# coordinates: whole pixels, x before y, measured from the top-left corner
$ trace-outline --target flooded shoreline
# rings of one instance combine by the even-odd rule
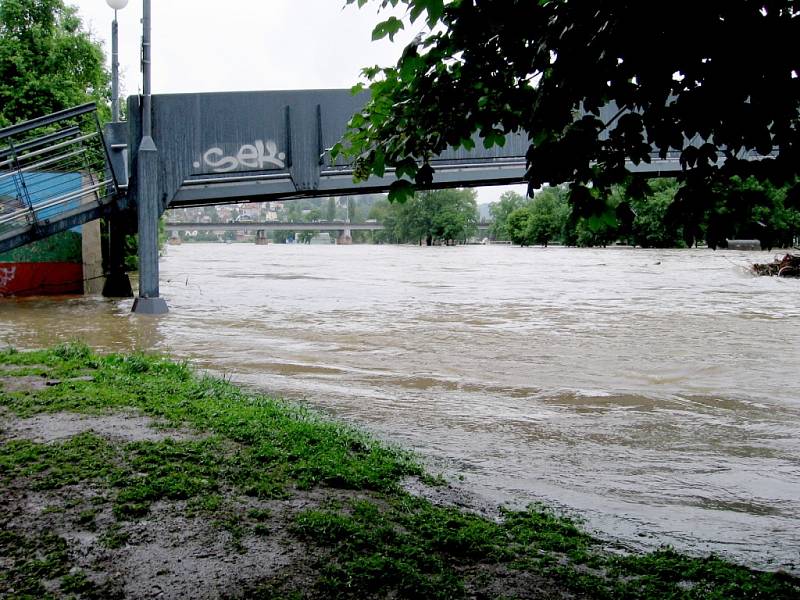
[[[693,552],[715,552],[756,567],[797,569],[800,562],[800,401],[796,390],[800,348],[800,282],[750,277],[744,266],[772,257],[765,253],[662,250],[469,247],[458,248],[195,245],[171,247],[161,266],[162,292],[172,312],[158,319],[130,315],[130,301],[23,299],[0,300],[0,344],[29,348],[77,338],[105,351],[148,349],[164,352],[258,388],[302,400],[424,454],[447,472],[464,474],[465,484],[493,502],[551,502],[586,519],[589,529],[637,547],[668,543]]]

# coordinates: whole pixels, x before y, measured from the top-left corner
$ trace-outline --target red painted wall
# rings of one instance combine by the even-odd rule
[[[81,294],[83,290],[83,281],[82,264],[73,262],[50,262],[38,263],[16,262],[0,262],[0,296],[50,295],[63,294]]]

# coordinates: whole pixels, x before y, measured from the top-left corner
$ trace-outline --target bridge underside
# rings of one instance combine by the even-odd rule
[[[386,193],[395,179],[393,169],[387,169],[387,175],[381,178],[371,177],[366,181],[354,183],[351,169],[331,169],[321,171],[319,186],[310,190],[298,190],[290,176],[216,178],[209,180],[188,180],[179,187],[169,204],[168,208],[181,208],[244,202],[281,201],[294,199],[381,193]],[[432,163],[435,170],[432,187],[437,189],[524,184],[525,162],[513,160],[497,160],[487,164]],[[630,172],[641,172],[652,178],[673,177],[680,168],[677,159],[654,159],[650,164],[628,165]]]
[[[265,178],[235,177],[209,180],[193,180],[185,182],[176,192],[170,203],[171,208],[196,206],[246,201],[263,201],[378,193],[387,192],[395,179],[393,170],[387,170],[387,176],[382,178],[372,177],[366,181],[354,184],[352,170],[348,169],[321,170],[318,185],[312,189],[298,189],[289,175]],[[524,163],[499,160],[490,165],[459,165],[451,164],[441,167],[435,167],[434,187],[443,188],[504,185],[521,183],[525,170]]]

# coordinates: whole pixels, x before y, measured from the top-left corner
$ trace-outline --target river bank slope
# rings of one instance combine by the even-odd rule
[[[7,597],[158,598],[383,598],[797,598],[800,594],[800,581],[786,574],[753,571],[713,557],[691,558],[666,549],[639,555],[594,539],[570,521],[541,506],[484,514],[461,507],[443,480],[427,473],[410,453],[378,443],[361,432],[323,418],[303,407],[247,392],[223,380],[194,373],[187,365],[144,355],[97,355],[83,345],[68,344],[41,351],[21,352],[10,349],[0,352],[0,475],[3,500],[0,504],[0,594]]]

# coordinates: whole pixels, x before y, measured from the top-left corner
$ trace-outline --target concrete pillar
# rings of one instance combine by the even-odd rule
[[[261,229],[256,231],[255,242],[256,245],[267,245],[269,242],[268,238],[267,238],[265,230]]]
[[[350,229],[346,227],[337,239],[337,245],[352,245],[352,238]]]
[[[167,304],[159,295],[158,236],[158,220],[160,216],[158,192],[158,153],[152,134],[151,61],[151,0],[143,0],[142,35],[142,69],[143,73],[142,120],[142,135],[137,155],[136,181],[138,221],[139,275],[139,295],[134,302],[132,309],[134,313],[154,315],[168,313]]]
[[[104,297],[127,298],[134,297],[129,277],[125,270],[124,260],[125,256],[125,239],[128,229],[125,224],[122,216],[113,216],[108,221],[108,237],[109,241],[108,254],[108,272],[102,292]]]
[[[133,305],[133,312],[143,314],[163,314],[169,312],[166,303],[159,295],[158,234],[159,204],[157,179],[158,157],[155,145],[151,137],[143,137],[137,156],[136,186],[137,194],[139,278],[139,294]]]
[[[84,289],[84,294],[91,295],[101,294],[104,284],[102,261],[102,251],[100,229],[100,220],[96,220],[85,223],[82,227],[82,257]]]

